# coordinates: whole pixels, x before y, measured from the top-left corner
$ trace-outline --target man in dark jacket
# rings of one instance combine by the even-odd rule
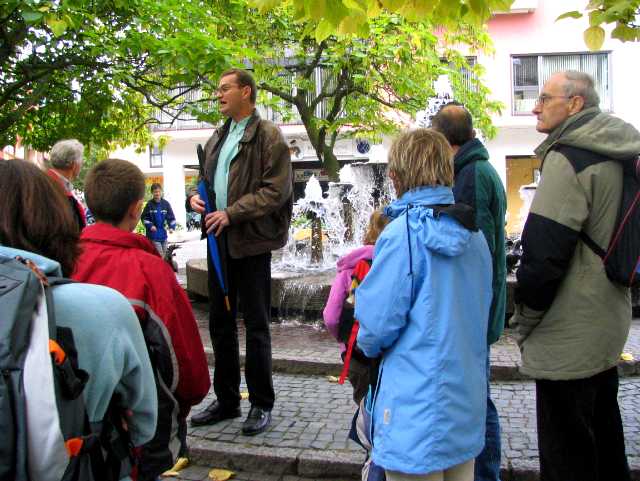
[[[444,105],[432,121],[432,128],[442,133],[450,143],[454,152],[454,173],[455,177],[453,190],[455,201],[467,204],[475,209],[476,225],[482,230],[492,256],[493,271],[492,284],[493,291],[487,332],[487,345],[489,346],[498,340],[504,328],[506,295],[506,261],[504,229],[506,206],[506,195],[501,179],[489,161],[489,155],[481,141],[475,138],[471,115],[460,103],[454,102]],[[485,446],[475,463],[475,481],[499,481],[501,458],[500,426],[496,408],[490,397],[490,390],[488,386]],[[487,358],[488,382],[490,377],[489,355]]]
[[[630,479],[621,420],[617,398],[618,386],[617,364],[629,331],[631,316],[629,289],[608,280],[602,261],[582,239],[584,234],[603,249],[607,248],[613,232],[622,195],[622,161],[636,158],[640,150],[640,133],[628,123],[599,111],[599,98],[590,75],[574,71],[553,74],[544,86],[533,111],[537,118],[537,130],[549,135],[535,151],[543,163],[541,178],[522,235],[523,256],[517,272],[518,286],[515,293],[516,309],[512,322],[517,325],[522,355],[521,371],[536,380],[537,416],[541,479],[548,481],[625,481]]]
[[[216,130],[205,146],[205,161],[204,174],[212,189],[210,200],[216,211],[205,216],[203,229],[216,235],[218,247],[225,269],[232,312],[226,310],[223,295],[209,254],[210,319],[209,326],[215,356],[214,389],[217,399],[202,412],[190,418],[193,425],[205,425],[240,416],[240,369],[236,319],[238,297],[241,302],[246,332],[246,355],[245,372],[251,409],[241,429],[244,434],[253,435],[263,432],[271,423],[271,411],[275,398],[272,379],[272,361],[270,331],[270,313],[271,251],[286,244],[292,209],[292,172],[288,147],[279,129],[272,122],[261,119],[255,109],[257,87],[249,72],[239,69],[232,69],[222,74],[217,91],[220,112],[228,118],[222,127]],[[192,193],[189,202],[194,211],[204,213],[204,202],[197,193]]]

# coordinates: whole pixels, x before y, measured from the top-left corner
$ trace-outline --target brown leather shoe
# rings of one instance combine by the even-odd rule
[[[192,416],[190,421],[192,426],[196,426],[211,425],[227,419],[237,418],[241,416],[241,411],[240,407],[229,408],[223,405],[219,401],[215,400],[201,412]]]

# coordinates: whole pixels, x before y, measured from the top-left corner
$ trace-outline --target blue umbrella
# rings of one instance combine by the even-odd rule
[[[207,234],[209,251],[213,266],[214,266],[219,283],[224,295],[225,304],[227,311],[231,311],[227,288],[223,272],[220,254],[219,253],[217,241],[213,232]],[[198,155],[200,163],[201,172],[200,179],[198,183],[198,190],[201,200],[203,200],[205,204],[205,211],[201,221],[204,227],[204,217],[213,211],[209,200],[208,191],[208,184],[204,174],[204,153],[200,144],[198,146]]]

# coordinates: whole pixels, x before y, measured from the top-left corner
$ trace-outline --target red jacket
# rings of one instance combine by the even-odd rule
[[[180,287],[170,266],[161,258],[153,244],[144,236],[124,231],[103,222],[85,228],[81,235],[83,251],[72,277],[78,281],[108,286],[122,293],[130,302],[142,323],[148,318],[159,319],[166,328],[175,356],[171,353],[171,358],[177,360],[178,372],[176,387],[174,374],[171,387],[180,405],[182,414],[186,415],[190,407],[199,403],[208,392],[210,385],[208,365],[194,315],[184,290]]]

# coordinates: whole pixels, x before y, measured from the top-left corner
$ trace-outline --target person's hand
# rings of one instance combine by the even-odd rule
[[[201,199],[199,194],[194,194],[190,199],[190,204],[192,209],[196,212],[202,215],[205,211],[205,202]]]
[[[156,232],[157,230],[156,226],[151,226],[150,231],[152,232]]]
[[[545,311],[539,311],[528,308],[525,304],[515,304],[515,310],[509,321],[509,326],[515,329],[514,337],[518,345],[521,347],[525,340],[538,325],[541,321]]]
[[[205,223],[207,234],[209,234],[215,231],[215,237],[219,236],[223,229],[230,224],[230,220],[226,211],[217,211],[208,214],[205,218]]]

